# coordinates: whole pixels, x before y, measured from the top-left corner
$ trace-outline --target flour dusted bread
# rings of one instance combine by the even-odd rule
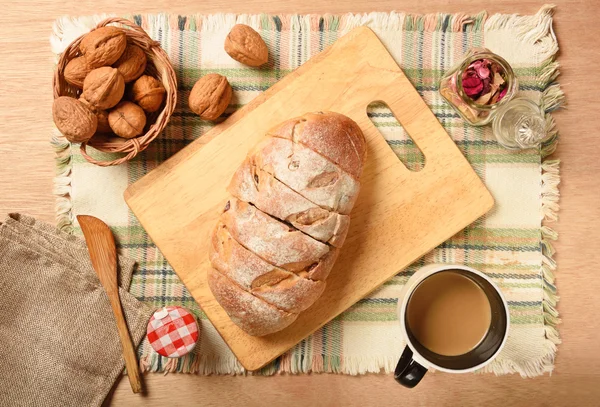
[[[327,277],[336,260],[349,228],[351,210],[357,198],[360,187],[359,180],[366,157],[366,145],[364,137],[358,126],[350,119],[337,113],[319,112],[288,120],[269,131],[265,140],[252,149],[233,177],[227,189],[232,196],[223,207],[222,213],[211,237],[209,285],[218,302],[238,326],[251,335],[262,336],[284,329],[296,319],[298,314],[311,306],[324,291]]]
[[[329,252],[330,248],[327,244],[322,243],[299,231],[279,221],[259,210],[251,204],[232,198],[229,202],[229,209],[223,212],[220,219],[229,231],[232,237],[245,247],[272,264],[291,271],[300,271],[315,263]]]
[[[246,159],[234,175],[228,189],[230,193],[240,200],[253,203],[258,209],[292,225],[299,230],[322,242],[328,243],[336,247],[342,246],[348,230],[350,219],[348,215],[341,215],[331,210],[319,207],[280,181],[273,175],[253,165],[250,159]]]
[[[262,300],[233,283],[222,274],[214,269],[210,269],[208,273],[208,284],[216,299],[226,311],[233,322],[249,334],[255,336],[263,336],[283,329],[289,325],[297,318],[297,314],[289,313],[278,308]]]
[[[248,158],[254,166],[270,174],[295,191],[320,207],[342,214],[349,214],[356,200],[360,187],[359,181],[327,159],[302,144],[295,143],[286,139],[271,137],[258,144],[251,152]]]
[[[363,133],[355,122],[343,115],[332,112],[307,113],[301,117],[287,121],[269,131],[269,135],[290,140],[297,144],[301,144],[318,153],[340,167],[344,171],[357,179],[361,176],[366,154],[366,145]]]
[[[280,309],[290,312],[298,313],[309,307],[321,294],[326,286],[324,282],[301,277],[296,274],[270,264],[251,251],[245,248],[232,238],[224,224],[219,223],[213,234],[210,250],[210,259],[214,268],[243,289],[249,292]]]

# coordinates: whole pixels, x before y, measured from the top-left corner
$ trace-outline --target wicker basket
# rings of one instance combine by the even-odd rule
[[[130,29],[125,29],[128,43],[136,44],[145,51],[148,62],[144,74],[153,76],[161,81],[166,90],[166,95],[163,109],[156,112],[147,114],[147,122],[144,134],[131,139],[126,139],[110,135],[97,134],[89,140],[81,144],[81,154],[91,163],[102,166],[118,165],[131,159],[146,148],[149,144],[165,127],[168,122],[175,107],[177,99],[177,83],[175,73],[167,55],[157,42],[152,40],[142,28],[127,20],[119,18],[108,18],[97,24],[96,29],[116,22]],[[83,35],[69,45],[60,58],[53,80],[54,98],[65,96],[78,97],[82,90],[67,83],[64,77],[64,69],[70,60],[81,55],[79,45],[83,37]],[[121,153],[126,155],[118,159],[111,161],[99,161],[88,155],[86,148],[89,145],[100,151],[108,153]]]

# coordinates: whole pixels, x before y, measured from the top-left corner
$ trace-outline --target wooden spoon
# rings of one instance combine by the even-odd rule
[[[134,393],[139,393],[143,390],[136,355],[123,313],[120,301],[117,280],[117,258],[115,242],[112,233],[106,224],[99,219],[92,216],[82,215],[78,215],[77,218],[83,232],[89,251],[92,264],[102,285],[107,293],[115,317],[120,339],[122,345],[126,368],[131,387]]]

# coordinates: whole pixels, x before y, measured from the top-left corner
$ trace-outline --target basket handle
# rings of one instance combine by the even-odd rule
[[[137,139],[130,139],[133,143],[130,145],[117,146],[113,145],[109,152],[112,153],[128,153],[122,157],[112,161],[100,161],[95,159],[88,154],[86,150],[88,142],[81,143],[80,148],[80,152],[83,157],[89,162],[96,165],[105,167],[110,166],[119,165],[130,160],[137,155],[140,151],[144,150]]]
[[[156,41],[152,40],[145,30],[139,26],[129,20],[117,17],[112,17],[101,21],[97,24],[96,28],[104,27],[110,24],[115,23],[123,25],[129,28],[134,32],[129,34],[135,37],[139,37],[138,40],[149,40],[151,44],[136,44],[139,46],[148,50],[152,49],[154,47],[160,47],[160,43]]]
[[[116,23],[124,25],[136,31],[145,36],[148,36],[146,32],[139,26],[133,23],[129,20],[117,17],[111,17],[106,19],[99,22],[96,27],[97,28],[103,27],[113,23]]]

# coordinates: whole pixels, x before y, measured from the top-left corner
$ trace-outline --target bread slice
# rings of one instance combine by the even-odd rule
[[[245,291],[218,271],[212,268],[208,272],[208,285],[218,302],[228,314],[232,321],[247,333],[254,336],[263,336],[283,329],[295,321],[298,315],[294,313],[290,313],[283,311]]]
[[[252,164],[250,159],[246,159],[236,172],[229,185],[228,190],[232,195],[243,201],[251,203],[264,212],[272,216],[289,223],[301,231],[320,241],[339,247],[343,245],[349,227],[350,219],[348,215],[342,215],[319,207],[278,180],[272,175],[258,168]]]
[[[325,288],[325,283],[321,281],[315,281],[303,277],[270,264],[242,246],[233,239],[223,224],[219,222],[212,236],[210,251],[210,258],[212,266],[242,289],[264,300],[279,309],[293,313],[298,313],[310,307],[320,296]]]
[[[257,145],[251,152],[249,156],[250,162],[259,169],[272,175],[278,180],[319,207],[345,215],[350,213],[360,191],[360,183],[350,175],[322,156],[301,144],[295,144],[290,140],[280,138],[270,137]]]
[[[304,114],[303,116],[289,120],[268,131],[269,135],[290,140],[297,144],[302,144],[326,158],[356,179],[362,174],[363,166],[366,160],[366,141],[362,132],[357,124],[349,118],[341,114],[333,112],[318,112]]]
[[[225,225],[233,238],[246,248],[271,264],[293,272],[303,270],[316,263],[330,251],[330,246],[318,241],[303,233],[267,215],[252,205],[235,198],[231,198],[220,218],[221,222]]]

